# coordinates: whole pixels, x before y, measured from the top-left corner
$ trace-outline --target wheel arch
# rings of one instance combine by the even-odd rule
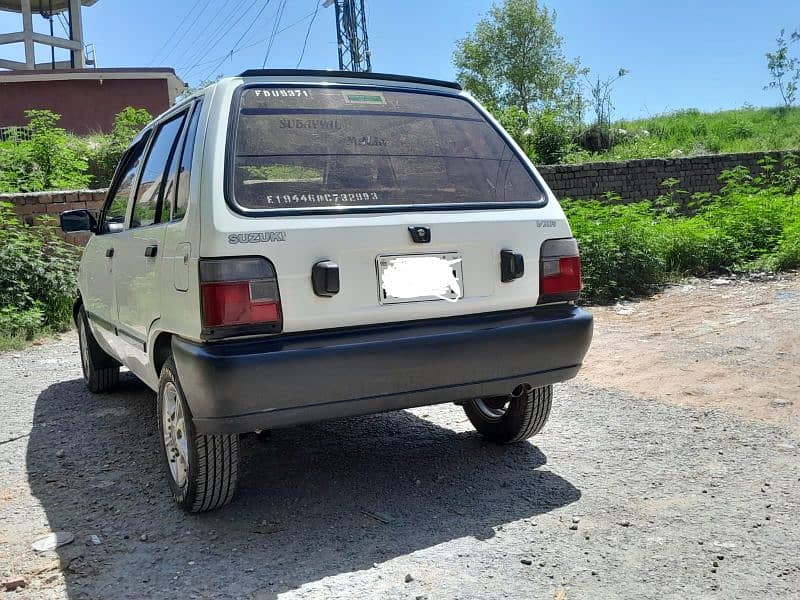
[[[72,311],[73,319],[73,323],[77,328],[78,315],[81,308],[83,304],[81,294],[78,290],[76,298],[73,304]]]
[[[157,379],[159,376],[162,368],[167,359],[172,355],[172,340],[173,334],[169,332],[163,331],[158,333],[152,343],[151,360]]]

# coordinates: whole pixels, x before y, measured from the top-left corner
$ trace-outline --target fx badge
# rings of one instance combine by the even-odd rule
[[[412,226],[408,228],[408,229],[412,239],[415,243],[429,243],[431,240],[431,235],[430,228],[426,227],[418,226]]]

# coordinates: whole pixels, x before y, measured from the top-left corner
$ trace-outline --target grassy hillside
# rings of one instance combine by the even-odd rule
[[[699,155],[713,153],[800,149],[800,107],[786,108],[748,108],[710,113],[704,113],[694,109],[688,109],[644,119],[628,121],[622,120],[614,124],[616,146],[610,151],[601,153],[577,152],[568,155],[566,162],[583,162],[593,160],[622,160],[640,158]]]

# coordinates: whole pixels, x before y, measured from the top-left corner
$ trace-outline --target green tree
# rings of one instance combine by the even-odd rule
[[[777,46],[776,51],[766,53],[767,65],[772,80],[765,86],[763,90],[777,89],[786,107],[792,106],[795,102],[800,84],[800,59],[790,56],[789,49],[789,44],[800,40],[800,29],[790,35],[788,41],[785,33],[785,29],[781,29],[779,36],[776,40]]]
[[[458,80],[477,98],[493,110],[500,110],[514,106],[529,114],[549,110],[564,115],[576,122],[580,121],[583,109],[577,77],[584,73],[577,59],[570,61],[563,55],[563,41],[555,29],[556,14],[534,0],[503,0],[501,4],[492,5],[487,16],[478,22],[474,31],[458,41],[454,57]]]

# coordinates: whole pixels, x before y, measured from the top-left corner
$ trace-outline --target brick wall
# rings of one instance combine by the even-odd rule
[[[57,219],[61,211],[76,209],[87,209],[93,211],[97,214],[102,207],[107,190],[103,189],[93,190],[61,191],[15,194],[0,194],[0,202],[10,202],[14,210],[24,222],[31,224],[37,216],[48,214]],[[70,242],[82,245],[86,242],[87,237],[84,233],[75,235],[62,235]]]
[[[672,178],[680,180],[677,188],[691,193],[700,192],[718,192],[720,188],[719,175],[726,170],[742,164],[756,174],[760,169],[758,161],[767,155],[780,160],[785,152],[754,152],[750,153],[724,154],[680,158],[643,159],[617,162],[600,162],[575,165],[549,165],[536,167],[558,198],[602,199],[605,192],[618,193],[624,201],[632,202],[647,199],[653,199],[667,191],[661,184],[665,179]]]

